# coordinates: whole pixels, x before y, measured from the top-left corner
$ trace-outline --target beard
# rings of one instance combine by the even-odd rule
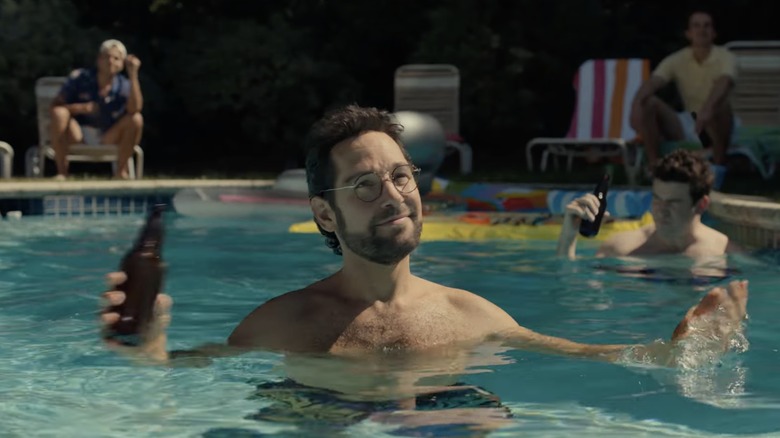
[[[414,228],[411,237],[403,240],[398,240],[398,235],[406,231],[401,229],[395,230],[392,235],[381,236],[377,233],[379,228],[374,225],[397,214],[397,211],[386,213],[372,221],[372,225],[367,233],[352,233],[346,230],[344,217],[340,209],[335,208],[341,244],[360,257],[375,263],[385,265],[394,265],[398,263],[414,251],[420,243],[422,228],[422,222],[413,209],[410,214],[410,218],[413,222]]]

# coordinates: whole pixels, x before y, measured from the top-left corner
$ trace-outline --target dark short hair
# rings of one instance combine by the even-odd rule
[[[714,180],[714,175],[708,162],[698,155],[688,150],[682,149],[678,149],[668,154],[659,160],[653,172],[654,177],[665,182],[674,182],[687,183],[689,186],[689,192],[693,203],[697,202],[704,196],[709,194],[712,188]]]
[[[710,17],[712,27],[715,28],[715,19],[712,11],[702,5],[698,5],[689,9],[689,11],[686,17],[685,29],[689,29],[690,27],[691,18],[696,14],[704,14]]]
[[[331,157],[331,151],[336,144],[364,133],[372,131],[384,133],[391,137],[399,146],[406,160],[411,162],[411,158],[400,140],[403,127],[397,123],[389,112],[371,107],[362,107],[352,104],[328,112],[319,120],[313,124],[305,140],[306,158],[306,171],[309,197],[313,197],[323,195],[323,191],[334,187],[335,171]],[[317,224],[320,233],[326,237],[326,244],[337,254],[342,254],[340,243],[335,233],[326,231]],[[333,196],[332,192],[326,192],[324,197],[328,202],[332,202]]]

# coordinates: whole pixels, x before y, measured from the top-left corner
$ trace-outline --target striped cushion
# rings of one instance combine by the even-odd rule
[[[649,60],[644,59],[598,59],[587,61],[581,65],[574,80],[574,86],[577,93],[576,107],[567,138],[578,139],[610,138],[635,139],[636,133],[630,126],[629,120],[632,101],[642,82],[650,76]]]

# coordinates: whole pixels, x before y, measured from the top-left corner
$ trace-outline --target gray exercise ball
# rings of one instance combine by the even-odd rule
[[[421,194],[425,195],[431,190],[434,176],[444,161],[446,145],[446,136],[440,123],[432,116],[422,113],[410,111],[401,111],[394,113],[395,120],[404,127],[401,137],[401,141],[410,155],[414,164],[422,170],[418,180],[418,184]]]

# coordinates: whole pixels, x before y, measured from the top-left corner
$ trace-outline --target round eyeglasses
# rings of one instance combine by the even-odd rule
[[[348,189],[353,189],[357,198],[365,202],[372,202],[382,196],[384,176],[374,172],[369,172],[358,177],[353,185],[323,190],[320,194],[327,192]],[[398,166],[389,173],[394,186],[400,193],[405,194],[410,193],[417,188],[417,178],[420,173],[420,169],[411,164],[407,164]]]

